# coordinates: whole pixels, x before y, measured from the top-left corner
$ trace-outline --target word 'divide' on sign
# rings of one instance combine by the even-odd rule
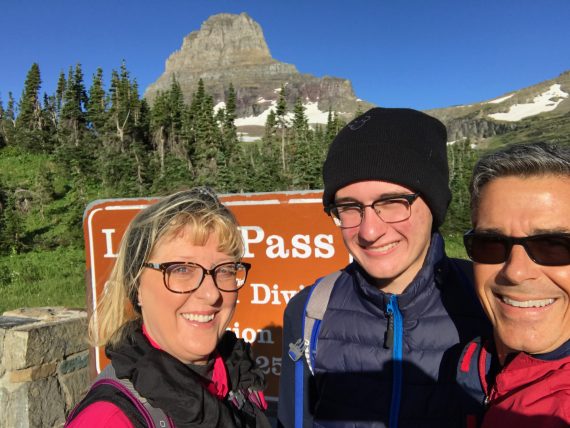
[[[303,285],[299,286],[299,290],[280,290],[278,285],[274,284],[271,289],[267,284],[253,283],[249,286],[253,289],[253,297],[251,300],[251,304],[261,305],[265,304],[280,305],[287,304],[292,297],[299,291],[303,289]]]

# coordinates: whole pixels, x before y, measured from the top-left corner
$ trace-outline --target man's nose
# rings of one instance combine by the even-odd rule
[[[509,256],[505,262],[501,271],[503,275],[508,281],[509,283],[514,285],[521,283],[526,280],[533,279],[537,277],[539,269],[538,265],[531,260],[525,248],[521,245],[513,245],[510,252]]]
[[[379,237],[386,233],[387,227],[387,223],[382,220],[373,207],[367,206],[363,208],[361,225],[359,227],[359,237],[364,240],[368,242],[372,242],[376,241]]]

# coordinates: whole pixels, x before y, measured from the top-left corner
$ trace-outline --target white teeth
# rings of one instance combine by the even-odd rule
[[[394,242],[394,243],[387,244],[387,245],[372,249],[373,251],[384,252],[385,252],[393,248],[398,245],[398,242]]]
[[[185,319],[191,321],[203,323],[206,323],[210,321],[214,318],[214,314],[209,315],[193,314],[189,313],[185,313],[181,316]]]
[[[537,307],[544,307],[549,305],[553,303],[554,299],[533,300],[521,301],[514,300],[503,296],[501,298],[503,302],[511,306],[524,308]]]

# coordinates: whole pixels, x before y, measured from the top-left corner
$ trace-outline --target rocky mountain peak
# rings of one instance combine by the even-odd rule
[[[159,91],[167,91],[175,78],[181,88],[186,102],[190,102],[199,80],[203,79],[205,90],[213,97],[215,106],[225,102],[230,83],[235,87],[237,98],[237,116],[242,119],[238,126],[262,126],[269,110],[275,106],[281,87],[286,87],[287,100],[291,108],[296,100],[300,99],[313,114],[313,118],[309,117],[310,122],[325,123],[329,109],[347,117],[351,116],[356,110],[365,110],[372,105],[355,97],[350,80],[328,77],[319,78],[308,74],[301,74],[294,65],[284,63],[272,58],[260,25],[244,12],[240,14],[218,14],[207,19],[198,31],[193,31],[184,38],[181,48],[167,59],[164,73],[146,89],[145,96],[152,104]]]
[[[181,50],[172,54],[166,62],[166,70],[179,71],[185,70],[195,72],[201,72],[234,66],[245,66],[255,64],[268,64],[276,62],[272,57],[265,41],[261,27],[250,17],[245,13],[237,15],[229,14],[219,14],[211,17],[204,22],[199,31],[192,32],[184,38]]]

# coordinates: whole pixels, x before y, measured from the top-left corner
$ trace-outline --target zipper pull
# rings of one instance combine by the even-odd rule
[[[390,349],[393,347],[394,337],[394,317],[392,311],[391,305],[389,305],[387,309],[386,315],[387,317],[387,329],[385,334],[384,347],[386,349]]]

